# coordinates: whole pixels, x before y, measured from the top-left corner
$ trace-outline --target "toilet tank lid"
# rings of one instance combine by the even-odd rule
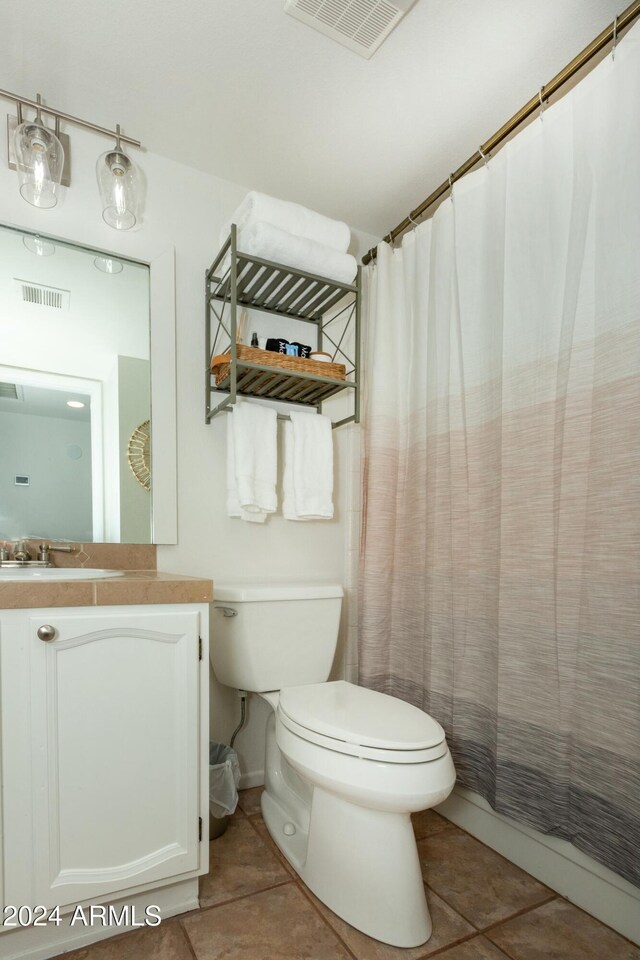
[[[339,598],[343,597],[343,589],[341,585],[335,583],[321,582],[268,582],[248,581],[220,582],[214,581],[214,602],[248,602]]]

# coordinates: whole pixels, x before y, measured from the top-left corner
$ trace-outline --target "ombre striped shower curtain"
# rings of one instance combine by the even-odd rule
[[[482,794],[497,811],[571,843],[640,886],[640,214],[640,26],[636,26],[609,57],[572,91],[525,129],[483,168],[463,179],[431,219],[406,236],[399,250],[380,244],[376,266],[370,268],[366,358],[364,501],[360,596],[360,683],[413,702],[436,717],[445,728],[461,784]]]

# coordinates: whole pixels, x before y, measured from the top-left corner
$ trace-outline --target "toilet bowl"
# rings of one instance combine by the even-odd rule
[[[308,887],[337,915],[370,936],[398,947],[418,947],[431,936],[431,925],[410,814],[441,803],[453,789],[455,772],[442,727],[426,713],[399,699],[343,681],[326,682],[337,634],[341,588],[314,585],[260,588],[216,585],[216,600],[222,615],[216,618],[211,658],[220,682],[259,693],[270,705],[265,748],[265,788],[261,800],[264,820],[275,842]],[[275,690],[263,683],[279,676],[285,681]],[[312,621],[304,617],[305,599],[313,611]],[[300,632],[286,632],[294,624]]]

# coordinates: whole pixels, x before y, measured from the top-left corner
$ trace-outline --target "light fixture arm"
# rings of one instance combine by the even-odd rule
[[[38,122],[40,122],[41,114],[46,114],[55,118],[57,126],[61,120],[93,131],[115,139],[118,143],[123,142],[139,148],[143,145],[137,140],[122,134],[118,125],[116,131],[109,129],[47,106],[42,105],[40,93],[35,101],[4,90],[0,89],[0,98],[14,102],[17,106],[18,122],[22,123],[22,111],[24,106],[36,109]]]

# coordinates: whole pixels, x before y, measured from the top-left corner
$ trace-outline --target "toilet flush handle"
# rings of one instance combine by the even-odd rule
[[[222,613],[224,617],[234,617],[238,615],[238,611],[234,608],[225,606],[217,606],[216,609]]]

